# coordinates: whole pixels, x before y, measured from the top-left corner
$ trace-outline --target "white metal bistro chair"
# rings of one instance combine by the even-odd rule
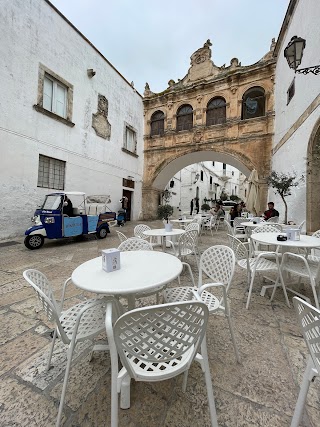
[[[259,225],[258,226],[252,229],[252,233],[261,233],[272,232],[281,233],[282,229],[280,225],[275,223],[265,223],[261,225]],[[250,239],[251,248],[251,255],[257,256],[258,254],[263,252],[266,253],[270,251],[273,253],[273,252],[277,252],[278,254],[277,248],[276,246],[272,247],[268,246],[264,249],[259,242],[257,242],[254,240]],[[281,256],[280,252],[278,255]]]
[[[182,262],[188,256],[194,256],[196,261],[197,266],[199,269],[198,252],[198,234],[197,230],[190,230],[192,231],[187,231],[183,234],[180,235],[176,243],[169,240],[166,241],[171,245],[173,255],[177,256]]]
[[[132,377],[136,381],[147,381],[152,382],[165,380],[184,373],[183,390],[186,391],[188,370],[194,360],[199,362],[205,377],[210,414],[211,426],[218,427],[215,405],[208,359],[205,335],[208,319],[208,309],[204,303],[197,301],[181,302],[141,308],[126,313],[117,319],[112,329],[112,308],[108,304],[106,316],[106,327],[109,344],[114,342],[123,366],[118,374],[118,361],[113,349],[112,352],[111,413],[111,427],[118,427],[118,393],[121,393],[120,401],[123,409],[130,407],[130,382]]]
[[[161,245],[161,241],[155,236],[150,236],[150,237],[145,235],[144,232],[145,231],[151,230],[151,228],[147,225],[143,224],[139,224],[134,227],[134,235],[137,239],[138,238],[145,240],[148,240],[152,246],[156,246]]]
[[[206,219],[202,224],[202,232],[206,232],[208,230],[210,231],[212,236],[213,236],[212,231],[215,228],[216,224],[216,217],[212,215],[212,216]]]
[[[266,222],[270,224],[271,223],[279,223],[279,216],[273,216],[275,217],[270,217]]]
[[[198,233],[199,235],[200,231],[200,226],[198,222],[196,221],[191,223],[189,223],[185,228],[186,233],[188,231],[196,230]]]
[[[60,401],[56,426],[60,426],[63,411],[68,379],[71,367],[73,351],[78,342],[92,339],[105,330],[105,319],[106,301],[102,299],[91,299],[77,304],[65,311],[61,310],[64,300],[65,292],[67,284],[71,282],[69,278],[64,284],[63,288],[61,305],[56,301],[50,284],[46,276],[38,270],[33,269],[29,269],[23,272],[23,276],[28,283],[32,286],[36,293],[49,320],[54,322],[56,326],[53,337],[46,369],[49,370],[56,339],[57,335],[64,344],[68,345],[67,356],[67,363]]]
[[[120,243],[121,243],[127,240],[128,238],[125,234],[117,230],[116,231],[117,235],[120,241]]]
[[[233,227],[230,225],[229,221],[225,220],[224,221],[225,226],[227,229],[227,234],[237,238],[237,239],[242,240],[247,240],[247,235],[242,233],[237,233],[237,230]],[[233,242],[234,241],[231,241],[231,245]]]
[[[153,250],[153,246],[148,242],[145,240],[138,238],[128,238],[119,245],[118,248],[121,251],[133,251],[142,250],[140,251],[147,250]]]
[[[247,299],[246,308],[248,310],[250,302],[255,276],[260,273],[265,273],[269,271],[273,271],[278,273],[278,277],[276,281],[274,289],[276,289],[279,278],[281,283],[287,304],[289,307],[290,305],[285,286],[282,277],[279,264],[278,254],[275,252],[267,252],[266,254],[268,258],[265,257],[265,253],[261,253],[255,257],[250,257],[249,252],[248,243],[246,244],[237,239],[233,236],[228,236],[233,242],[232,246],[235,253],[236,258],[238,266],[243,269],[247,271],[247,281],[249,290]],[[272,256],[274,260],[270,259]]]
[[[310,253],[307,258],[308,260],[312,262],[316,262],[320,261],[320,249],[318,248],[315,248],[311,249]],[[312,234],[312,236],[320,239],[320,230],[318,230]],[[320,247],[320,244],[319,245]]]
[[[232,249],[223,245],[217,245],[209,248],[202,253],[200,260],[199,275],[197,288],[189,286],[169,288],[164,291],[163,295],[166,302],[181,301],[187,301],[194,298],[193,294],[194,290],[201,300],[207,305],[210,314],[221,312],[227,317],[233,344],[237,360],[240,364],[240,358],[234,335],[230,309],[228,299],[228,295],[235,269],[235,256]],[[220,299],[208,291],[209,288],[222,289],[222,296]],[[208,280],[203,281],[204,275]]]
[[[309,355],[307,365],[304,374],[299,394],[291,424],[291,427],[299,427],[302,416],[310,384],[315,378],[319,376],[320,370],[320,311],[305,301],[298,297],[294,297],[293,302],[301,329],[302,329],[303,336],[309,351]]]
[[[310,283],[316,307],[319,309],[320,285],[320,259],[311,261],[303,255],[293,253],[289,252],[285,252],[282,256],[282,259],[280,267],[281,273],[285,284],[287,281],[288,273],[295,277],[299,278],[299,283],[301,279],[308,279]],[[304,296],[289,287],[288,290],[304,298]],[[271,299],[272,300],[276,290],[276,286],[275,286],[272,294]]]

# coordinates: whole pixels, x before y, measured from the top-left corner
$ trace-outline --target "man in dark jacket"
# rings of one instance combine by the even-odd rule
[[[269,202],[268,205],[268,211],[267,209],[264,213],[264,219],[267,220],[273,217],[279,217],[279,213],[278,211],[274,209],[274,204],[273,202]]]

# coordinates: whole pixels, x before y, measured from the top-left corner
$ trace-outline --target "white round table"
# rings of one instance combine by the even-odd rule
[[[177,223],[181,225],[182,226],[186,226],[184,225],[190,223],[194,221],[193,219],[171,219],[170,222],[173,223]]]
[[[268,232],[264,233],[255,233],[251,234],[251,238],[259,243],[269,245],[274,245],[283,247],[310,248],[320,247],[320,239],[312,236],[304,235],[300,235],[300,240],[296,241],[292,240],[280,241],[277,240],[277,236],[280,234],[284,234],[286,233],[272,232]]]
[[[86,262],[77,267],[73,272],[71,277],[74,284],[78,287],[86,291],[109,295],[127,296],[129,308],[134,308],[134,303],[135,295],[154,290],[170,282],[180,275],[183,266],[180,260],[175,256],[165,253],[157,251],[129,251],[120,253],[120,269],[109,273],[102,269],[102,257],[97,257]]]
[[[163,229],[152,229],[144,231],[143,234],[147,236],[159,236],[162,238],[162,242],[163,252],[165,252],[165,237],[169,237],[176,236],[186,233],[184,229],[173,229],[170,232],[165,230],[165,228],[161,228]]]

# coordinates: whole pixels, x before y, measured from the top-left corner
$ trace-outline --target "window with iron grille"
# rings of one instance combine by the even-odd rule
[[[177,128],[176,126],[177,131],[188,130],[192,129],[193,125],[193,110],[191,106],[189,105],[182,105],[177,112]]]
[[[213,99],[209,102],[207,106],[206,119],[206,124],[207,126],[219,124],[222,124],[226,122],[226,103],[225,99],[221,97],[218,97]]]
[[[263,88],[259,87],[253,87],[246,91],[242,99],[242,120],[258,117],[265,115],[265,93]]]
[[[65,172],[65,166],[66,162],[56,159],[42,155],[39,155],[38,176],[38,181],[37,185],[38,187],[54,189],[59,190],[64,190]]]
[[[288,89],[287,94],[287,106],[293,97],[295,93],[295,80],[294,78]]]
[[[151,136],[156,135],[160,135],[160,136],[164,134],[164,113],[161,111],[156,111],[151,117]]]

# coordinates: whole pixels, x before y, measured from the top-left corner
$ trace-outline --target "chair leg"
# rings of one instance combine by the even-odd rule
[[[184,373],[182,386],[182,390],[185,394],[186,390],[188,377],[188,372],[190,371],[186,370]]]
[[[255,277],[255,273],[251,273],[251,278],[249,288],[248,296],[247,298],[246,309],[250,308],[249,307],[250,300],[253,286],[254,279]]]
[[[316,290],[316,285],[314,280],[312,279],[314,278],[310,278],[311,285],[312,289],[315,302],[316,307],[319,311],[319,305],[318,296]]]
[[[130,407],[130,389],[131,379],[129,375],[128,374],[124,376],[121,383],[120,400],[120,408],[123,409],[129,409]]]
[[[292,420],[290,427],[299,427],[300,423],[302,417],[306,399],[309,389],[310,383],[317,374],[314,369],[314,364],[310,355],[308,361],[303,377],[297,402],[295,408]]]
[[[207,392],[208,401],[210,414],[211,423],[211,427],[218,427],[217,415],[216,412],[215,403],[211,378],[209,365],[208,361],[207,346],[206,341],[206,337],[205,335],[201,345],[201,353],[203,360],[203,365],[205,377]]]
[[[57,329],[55,329],[50,350],[50,352],[46,368],[47,371],[49,371],[51,363],[52,356],[55,343],[55,342],[57,335]]]
[[[58,415],[56,423],[56,427],[59,427],[61,421],[63,410],[65,398],[67,388],[67,384],[71,366],[73,352],[75,345],[75,344],[72,340],[71,342],[68,349],[67,356],[67,362],[65,375],[63,385],[60,401]]]
[[[240,363],[241,363],[241,361],[237,345],[234,334],[233,326],[231,318],[229,314],[227,317],[229,325],[230,332],[233,344],[236,357],[237,362]]]

